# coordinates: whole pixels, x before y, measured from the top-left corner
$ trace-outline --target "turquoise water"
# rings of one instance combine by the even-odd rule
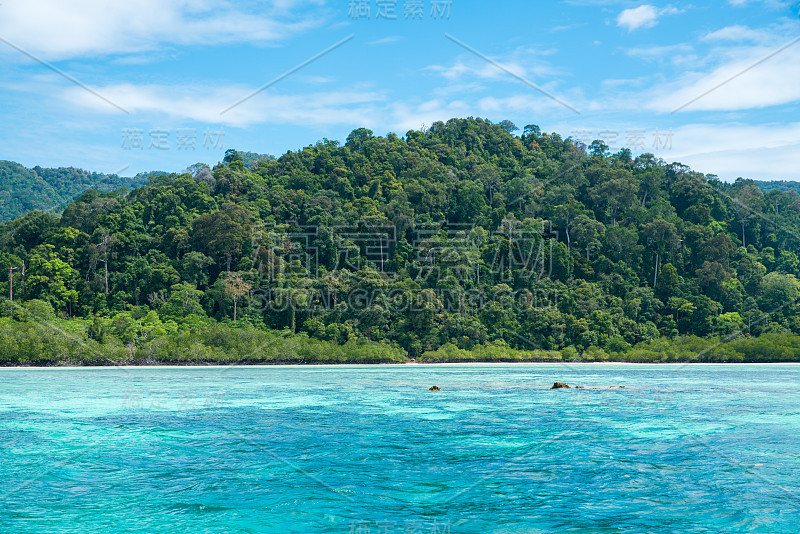
[[[799,532],[800,524],[800,366],[784,365],[499,365],[186,368],[0,369],[0,532],[27,533],[145,532],[150,533],[517,533],[562,531],[583,532]],[[548,390],[555,380],[603,389]],[[442,392],[426,390],[436,383]]]

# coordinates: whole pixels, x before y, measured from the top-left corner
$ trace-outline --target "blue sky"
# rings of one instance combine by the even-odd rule
[[[800,5],[776,0],[722,0],[702,3],[577,0],[554,2],[449,0],[423,0],[216,2],[201,0],[143,0],[131,3],[95,0],[4,0],[0,6],[0,119],[2,126],[0,157],[30,166],[72,166],[127,175],[149,170],[179,171],[196,162],[217,163],[227,148],[279,155],[325,138],[342,140],[356,127],[400,134],[454,117],[480,116],[498,122],[507,118],[520,127],[536,123],[544,130],[589,141],[600,138],[615,149],[626,145],[731,181],[737,177],[800,180],[800,40]]]

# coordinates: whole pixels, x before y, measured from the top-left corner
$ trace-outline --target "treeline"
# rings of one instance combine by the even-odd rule
[[[92,320],[58,318],[47,302],[32,300],[20,306],[6,302],[1,310],[4,317],[0,317],[0,365],[11,366],[180,365],[312,364],[364,364],[387,363],[459,363],[482,362],[513,363],[596,362],[669,363],[743,363],[800,362],[800,334],[764,334],[757,338],[704,338],[685,336],[674,339],[663,338],[641,344],[622,352],[608,352],[598,347],[591,347],[581,354],[571,346],[559,351],[513,349],[500,340],[463,350],[449,342],[412,360],[398,347],[361,338],[340,344],[309,338],[305,333],[293,334],[289,330],[269,331],[242,324],[228,324],[207,320],[165,329],[155,317],[140,317],[131,323],[106,320],[97,316]]]
[[[501,343],[479,346],[472,350],[459,349],[451,344],[444,345],[437,350],[424,353],[418,361],[428,363],[463,362],[618,362],[641,363],[755,363],[800,362],[800,334],[764,334],[757,338],[700,338],[696,336],[683,336],[673,339],[664,338],[639,344],[632,348],[621,352],[608,352],[598,347],[592,347],[580,354],[572,347],[557,351],[534,350],[530,351],[512,349]]]
[[[131,365],[180,364],[205,365],[288,364],[393,363],[408,361],[405,352],[399,348],[362,339],[339,344],[312,339],[305,335],[294,335],[287,331],[275,332],[244,325],[233,326],[210,320],[165,327],[155,316],[132,317],[130,321],[108,321],[98,317],[91,320],[57,318],[48,303],[34,300],[22,307],[6,302],[2,310],[4,317],[0,318],[0,365],[13,366],[21,365],[44,366],[75,365]]]
[[[420,359],[485,359],[630,358],[651,361],[674,340],[755,338],[778,341],[800,333],[798,236],[800,232],[800,195],[794,191],[762,191],[752,180],[730,184],[646,153],[634,158],[626,148],[612,155],[600,140],[588,145],[528,126],[517,136],[514,124],[454,118],[424,131],[380,137],[363,128],[350,133],[344,145],[327,139],[275,159],[250,159],[251,169],[234,149],[213,169],[198,163],[182,174],[151,176],[147,184],[126,194],[87,192],[68,205],[61,216],[35,211],[0,227],[0,291],[18,304],[47,302],[59,318],[86,325],[88,339],[141,350],[163,337],[165,347],[186,332],[217,332],[214,328],[297,336],[300,344],[347,347],[369,342]],[[190,349],[175,344],[176,354]],[[149,333],[141,340],[142,324]]]

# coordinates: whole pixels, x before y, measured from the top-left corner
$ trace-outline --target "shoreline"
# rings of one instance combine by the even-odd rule
[[[206,365],[202,364],[186,365],[155,364],[141,365],[93,365],[21,366],[0,366],[0,372],[6,370],[72,370],[87,369],[105,370],[120,369],[124,370],[141,369],[218,369],[241,368],[273,368],[350,367],[447,367],[470,366],[532,366],[536,367],[560,365],[573,366],[648,366],[747,366],[770,365],[800,365],[800,362],[441,362],[431,363],[405,362],[403,363],[352,363],[332,364],[328,363],[290,364],[222,364]]]

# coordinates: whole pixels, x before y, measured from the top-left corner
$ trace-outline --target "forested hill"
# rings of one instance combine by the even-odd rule
[[[43,168],[38,166],[30,169],[12,161],[0,161],[0,221],[12,220],[34,210],[50,211],[62,209],[79,195],[89,190],[96,190],[104,192],[125,188],[131,189],[146,184],[148,175],[142,175],[132,178],[122,178],[118,176],[89,172],[74,168]]]
[[[771,181],[753,181],[763,192],[768,192],[776,190],[789,192],[790,191],[794,191],[800,193],[800,182],[781,180],[775,180]]]
[[[766,334],[792,339],[800,331],[799,294],[800,197],[797,192],[762,191],[750,180],[727,184],[677,163],[667,163],[647,154],[634,158],[626,149],[612,155],[599,140],[588,147],[527,125],[521,133],[509,122],[497,124],[478,119],[454,119],[423,130],[377,138],[369,129],[354,130],[343,144],[327,139],[248,169],[234,150],[213,170],[198,164],[189,173],[151,178],[149,184],[128,194],[88,192],[69,205],[60,217],[36,211],[3,226],[1,289],[8,296],[8,266],[14,266],[15,301],[53,308],[59,315],[89,318],[91,338],[145,350],[157,337],[205,328],[221,320],[235,327],[282,331],[340,344],[359,339],[395,345],[413,357],[467,357],[468,351],[555,349],[566,355],[626,354],[637,344],[690,335],[725,340]],[[24,319],[13,306],[5,306],[6,315]],[[25,262],[24,296],[21,266]]]

